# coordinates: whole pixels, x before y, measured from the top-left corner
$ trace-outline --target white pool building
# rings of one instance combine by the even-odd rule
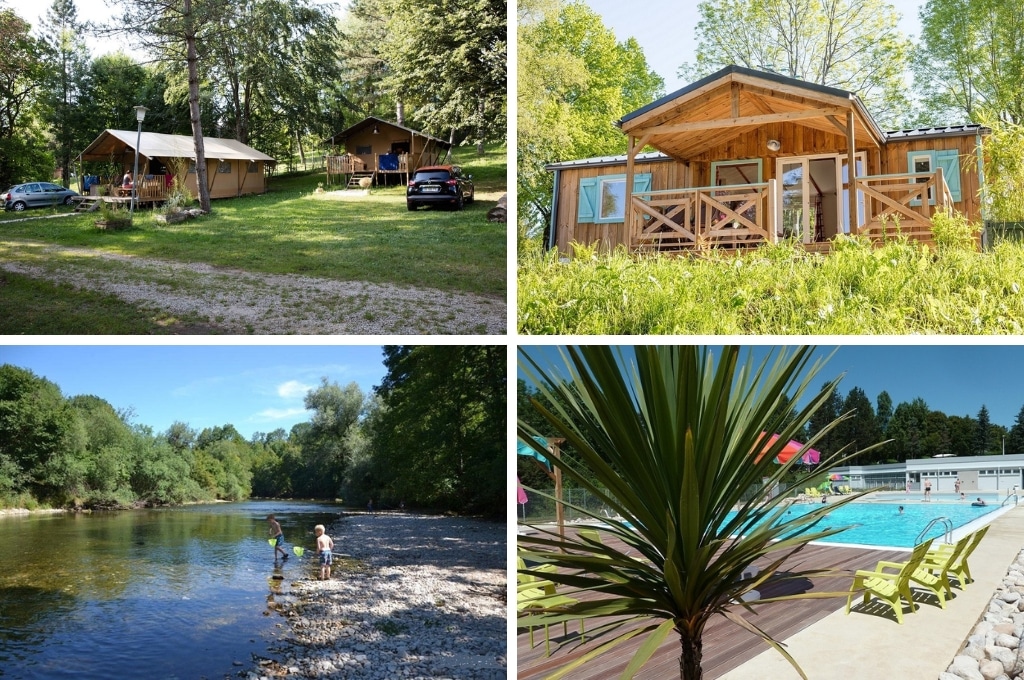
[[[969,494],[973,491],[1006,493],[1014,488],[1024,489],[1024,454],[997,455],[955,457],[957,456],[912,459],[902,463],[839,467],[832,469],[831,473],[845,476],[848,481],[842,482],[856,490],[881,487],[922,491],[925,483],[930,481],[933,493],[954,493],[956,479],[961,481],[960,491]]]

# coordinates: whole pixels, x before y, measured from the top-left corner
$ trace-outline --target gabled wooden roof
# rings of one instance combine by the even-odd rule
[[[649,144],[679,160],[686,160],[770,124],[785,123],[816,129],[845,137],[847,133],[847,114],[853,112],[855,137],[858,148],[884,145],[885,136],[856,95],[848,91],[807,82],[773,73],[758,71],[737,66],[730,66],[624,116],[617,124],[625,134],[637,137],[643,146]]]

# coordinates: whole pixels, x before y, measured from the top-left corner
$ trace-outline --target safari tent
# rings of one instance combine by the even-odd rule
[[[204,145],[207,168],[207,183],[211,198],[221,198],[263,193],[267,191],[266,178],[267,169],[276,164],[275,159],[236,140],[204,137]],[[140,199],[144,201],[162,200],[170,183],[169,160],[184,159],[189,162],[185,185],[197,196],[199,187],[196,182],[194,141],[191,136],[163,134],[143,131],[139,140],[139,181]],[[106,129],[79,156],[81,161],[111,162],[121,168],[120,173],[131,172],[134,166],[137,131]]]
[[[838,234],[860,234],[876,240],[898,228],[912,239],[931,243],[930,217],[937,212],[959,211],[973,221],[981,220],[982,142],[990,129],[974,125],[883,132],[854,93],[770,73],[731,65],[627,115],[615,123],[628,139],[626,155],[556,162],[546,166],[554,175],[554,192],[548,245],[569,256],[573,242],[612,248],[622,245],[633,251],[682,252],[707,248],[748,248],[791,237],[808,249],[828,251],[830,240]]]
[[[329,145],[344,148],[345,154],[328,156],[327,164],[329,174],[360,175],[370,177],[376,182],[384,181],[389,176],[401,176],[407,182],[409,172],[421,167],[440,163],[446,158],[451,147],[450,143],[394,122],[370,116],[327,139]]]

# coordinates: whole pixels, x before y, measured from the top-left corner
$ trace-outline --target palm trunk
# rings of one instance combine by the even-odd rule
[[[702,644],[701,631],[693,634],[676,626],[680,636],[681,654],[679,661],[680,680],[702,680]]]

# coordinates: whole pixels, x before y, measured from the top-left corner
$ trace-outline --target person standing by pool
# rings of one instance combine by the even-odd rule
[[[960,493],[962,481],[958,478],[957,478],[954,484],[955,488],[955,493]]]
[[[924,501],[931,501],[931,489],[932,485],[931,480],[926,480],[924,483]]]

